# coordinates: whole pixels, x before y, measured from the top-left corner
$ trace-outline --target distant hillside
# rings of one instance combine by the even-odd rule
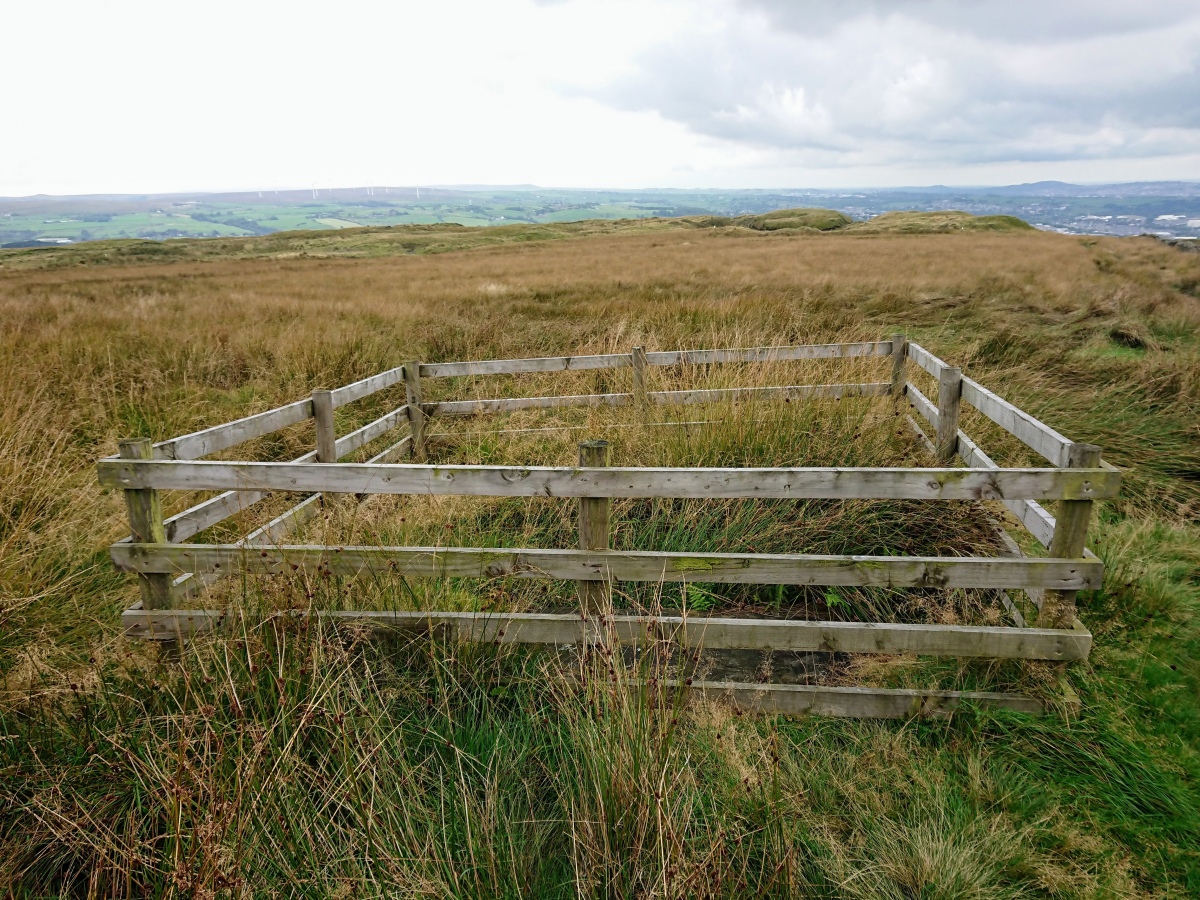
[[[956,187],[949,186],[824,190],[802,189],[749,190],[691,189],[612,190],[543,188],[531,185],[387,186],[247,192],[0,198],[0,248],[40,247],[125,238],[163,241],[190,238],[236,238],[296,231],[331,231],[343,228],[458,224],[468,226],[552,225],[590,220],[708,217],[761,231],[807,227],[825,231],[890,212],[960,210],[975,216],[1016,216],[1042,230],[1081,234],[1200,236],[1200,183],[1176,181],[1102,185],[1082,185],[1044,181],[1021,185]]]
[[[67,266],[115,265],[225,259],[330,257],[369,258],[394,255],[438,253],[511,243],[556,240],[600,234],[688,229],[722,229],[767,235],[839,234],[870,235],[1034,230],[1025,221],[1009,216],[975,216],[959,211],[902,211],[886,213],[868,221],[857,222],[834,210],[796,207],[756,216],[728,217],[699,216],[585,221],[541,224],[518,224],[496,227],[470,227],[449,223],[441,224],[289,231],[259,236],[169,240],[109,240],[74,244],[0,249],[0,268],[55,268]]]

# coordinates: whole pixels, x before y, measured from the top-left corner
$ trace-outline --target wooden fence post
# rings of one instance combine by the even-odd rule
[[[647,402],[647,390],[646,379],[647,361],[644,348],[640,346],[632,347],[631,359],[633,378],[633,391],[635,403],[640,406],[645,406]]]
[[[418,361],[405,361],[404,366],[404,378],[406,390],[409,417],[413,440],[412,444],[414,459],[422,464],[426,459],[426,450],[425,433],[426,417],[422,406],[423,400]]]
[[[899,333],[892,336],[892,374],[890,392],[891,396],[897,401],[904,395],[906,386],[906,367],[907,343],[904,335]]]
[[[936,436],[937,454],[939,461],[947,463],[953,459],[957,450],[959,413],[962,387],[962,376],[960,367],[945,366],[939,375],[938,406],[938,420]]]
[[[1083,556],[1093,500],[1064,500],[1059,502],[1058,514],[1048,556],[1055,558],[1077,559]],[[1077,591],[1045,590],[1038,619],[1038,628],[1070,628],[1075,618],[1075,600]],[[1069,450],[1067,468],[1099,468],[1101,460],[1101,449],[1094,445],[1083,443],[1073,443]]]
[[[336,436],[333,413],[332,391],[319,389],[312,392],[312,400],[316,430],[316,443],[317,461],[323,463],[337,463]]]
[[[312,400],[316,431],[316,445],[317,461],[321,463],[336,463],[338,459],[336,444],[336,433],[334,421],[332,391],[323,389],[312,391]],[[340,495],[325,492],[322,496],[322,503],[336,501]]]
[[[610,510],[610,498],[590,498],[580,498],[578,505],[580,550],[609,550],[610,530],[609,514]],[[585,618],[604,610],[607,604],[609,585],[608,581],[579,580],[577,584],[581,610]],[[605,467],[609,465],[609,442],[605,440],[590,440],[579,443],[579,463],[581,467]]]
[[[163,544],[167,543],[161,499],[158,489],[147,488],[124,491],[132,538],[135,542],[142,543]],[[172,605],[172,576],[168,574],[138,574],[144,609],[169,609]],[[153,445],[149,439],[120,440],[119,453],[122,459],[153,460]]]

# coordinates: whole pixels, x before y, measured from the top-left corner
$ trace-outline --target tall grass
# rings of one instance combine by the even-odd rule
[[[1190,293],[1200,260],[1153,243],[1020,234],[877,237],[812,237],[615,227],[598,236],[429,256],[232,260],[12,271],[0,273],[0,666],[5,678],[0,718],[0,886],[15,896],[233,895],[382,896],[824,896],[839,897],[1193,896],[1199,892],[1200,646],[1198,302]],[[119,638],[116,613],[136,596],[102,549],[125,530],[122,498],[95,488],[93,462],[126,436],[170,437],[347,382],[413,357],[429,360],[879,339],[899,328],[1074,439],[1095,441],[1127,473],[1125,498],[1100,508],[1095,547],[1109,565],[1105,588],[1079,600],[1097,642],[1091,663],[1068,670],[1085,708],[1078,720],[963,713],[950,723],[885,723],[743,717],[718,704],[681,707],[666,681],[677,659],[566,656],[383,638],[288,617],[235,619],[235,633],[192,644],[177,663]],[[554,419],[582,430],[535,434],[510,430],[550,424],[539,414],[436,424],[435,452],[448,461],[571,463],[580,436],[609,435],[619,464],[907,464],[921,455],[884,402],[799,403],[764,421],[760,409],[687,410],[716,424],[662,428],[618,412],[571,411]],[[615,503],[615,542],[630,548],[975,552],[991,540],[962,509],[921,504]],[[340,506],[310,528],[371,541],[569,546],[574,532],[568,503],[378,498]],[[248,612],[318,604],[541,608],[570,603],[570,586],[413,582],[384,586],[227,580],[214,596]],[[636,607],[701,602],[781,613],[978,622],[991,608],[972,596],[853,594],[851,610],[804,593],[749,593],[704,586],[694,595],[652,590],[619,598]],[[1050,689],[1057,677],[1048,666],[878,658],[827,675],[881,683]],[[887,379],[868,362],[653,372],[654,387]],[[432,399],[624,389],[620,371],[429,383]],[[968,415],[965,429],[1003,463],[1035,462],[1001,430]],[[311,425],[237,450],[282,459],[312,448]],[[396,390],[338,412],[343,431],[402,402]]]

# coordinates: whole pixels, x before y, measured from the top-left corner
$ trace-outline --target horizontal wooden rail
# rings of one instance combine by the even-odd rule
[[[246,510],[270,495],[270,491],[243,491],[231,490],[197,504],[167,519],[164,523],[168,541],[174,543],[184,541],[198,533],[236,514]],[[407,405],[389,413],[336,441],[336,447],[339,458],[356,450],[395,427],[407,423]],[[294,459],[295,463],[316,462],[316,452],[312,451]]]
[[[939,379],[942,371],[948,367],[946,363],[932,354],[926,349],[911,341],[907,345],[908,357],[932,376],[935,380]]]
[[[962,399],[1056,466],[1066,467],[1072,442],[1052,428],[971,379],[963,376],[961,392]],[[909,343],[908,347],[909,357],[936,379],[948,365],[917,344]],[[926,409],[918,405],[919,411],[926,415]],[[937,419],[926,416],[932,423]],[[910,393],[915,389],[909,385]]]
[[[283,406],[155,444],[154,451],[155,459],[191,460],[203,457],[313,418],[312,398],[306,398]],[[402,380],[403,367],[399,367],[332,391],[334,407],[342,406],[367,396]]]
[[[1092,637],[1086,632],[1044,629],[1015,630],[1007,627],[753,619],[744,618],[614,615],[585,620],[578,614],[442,612],[438,611],[322,611],[316,614],[340,622],[361,623],[476,642],[568,645],[605,636],[626,644],[665,639],[684,648],[713,650],[740,649],[771,651],[913,654],[965,658],[979,657],[1065,661],[1087,659]],[[183,624],[169,626],[172,631],[193,619],[203,627],[222,614],[217,610],[149,611],[125,617],[127,625],[135,622],[183,620]]]
[[[252,531],[232,546],[242,548],[278,545],[321,511],[320,494],[313,494],[287,510],[264,525]],[[183,597],[190,596],[227,574],[218,569],[201,571],[190,569],[181,574],[173,581],[173,590]],[[118,546],[130,546],[122,541]],[[170,546],[196,546],[183,544]],[[182,571],[176,568],[172,574]]]
[[[199,461],[184,462],[116,459],[98,462],[99,482],[105,488],[132,489],[323,491],[336,493],[639,498],[771,498],[963,500],[1018,498],[1044,500],[1067,499],[1095,500],[1115,497],[1119,491],[1121,475],[1104,469],[811,468],[683,468],[617,467],[605,468],[450,465],[445,466],[354,463],[290,463]]]
[[[645,394],[648,401],[661,405],[736,402],[758,400],[790,400],[805,397],[839,398],[850,396],[876,396],[888,393],[889,384],[884,383],[858,384],[804,385],[652,392]],[[536,408],[556,408],[578,406],[625,406],[633,403],[636,397],[631,393],[600,394],[488,399],[457,401],[444,401],[424,405],[429,416],[452,416],[477,415]]]
[[[763,387],[649,392],[646,397],[652,402],[660,405],[755,401],[760,400],[781,400],[788,402],[794,399],[813,397],[828,399],[839,399],[843,397],[879,396],[889,393],[890,383],[881,383],[778,386]]]
[[[1047,425],[1013,405],[969,378],[962,377],[962,399],[1056,466],[1065,467],[1068,463],[1072,442]]]
[[[251,532],[238,542],[238,546],[249,546],[277,544],[285,537],[291,535],[320,511],[319,494],[313,494],[263,526]],[[221,577],[221,573],[216,571],[205,573],[187,573],[175,579],[173,586],[183,597],[190,596]],[[412,436],[405,437],[374,456],[369,462],[374,463],[391,462],[408,454],[411,450]],[[228,492],[220,497],[257,496],[263,498],[270,495],[266,492]],[[187,539],[182,537],[172,539],[168,533],[168,541],[177,542]],[[305,457],[316,457],[314,452]]]
[[[936,405],[912,383],[907,383],[906,388],[906,395],[913,407],[932,425],[936,427],[938,420],[938,415]]]
[[[625,406],[633,402],[633,395],[629,393],[573,395],[432,402],[423,405],[428,416],[467,416],[488,414],[526,409],[544,409],[583,406]]]
[[[1035,538],[1045,547],[1049,548],[1055,526],[1055,519],[1047,510],[1035,501],[1020,499],[1004,499],[1004,503],[1008,508]],[[999,469],[998,465],[968,436],[960,430],[958,435],[959,439],[958,452],[966,465],[979,468]]]
[[[371,376],[332,391],[332,403],[335,408],[349,404],[386,388],[402,382],[404,370],[402,365],[381,373]]]
[[[892,352],[892,341],[734,349],[663,351],[645,353],[648,365],[663,366],[685,364],[696,365],[720,363],[776,362],[809,359],[884,356]],[[632,354],[601,354],[592,355],[434,363],[421,363],[419,371],[422,378],[478,376],[624,368],[632,366]]]
[[[727,363],[779,362],[812,359],[821,359],[878,356],[889,356],[892,351],[892,341],[868,342],[741,349],[690,350],[680,351],[646,352],[647,364],[660,366],[675,365],[701,365]]]
[[[413,439],[410,434],[385,449],[368,460],[368,464],[378,464],[391,463],[403,458],[411,456]]]
[[[313,417],[313,411],[311,397],[284,406],[169,440],[154,445],[155,459],[184,460],[197,459],[302,422]]]
[[[393,429],[408,424],[408,406],[404,405],[349,433],[336,441],[336,451],[339,459],[360,448]]]
[[[632,366],[630,353],[517,359],[430,363],[422,363],[419,368],[420,377],[425,378],[480,376],[620,368]]]
[[[794,554],[682,553],[647,551],[603,551],[556,549],[460,548],[287,545],[249,549],[239,545],[166,544],[115,544],[111,548],[112,559],[120,568],[145,573],[207,572],[267,574],[325,570],[342,576],[382,571],[421,577],[514,577],[569,580],[831,585],[901,587],[1089,589],[1099,586],[1104,566],[1096,560],[929,557],[845,556]]]
[[[277,408],[154,444],[154,459],[190,460],[198,459],[310,419],[314,415],[310,397]],[[703,364],[718,362],[766,362],[804,359],[885,356],[891,352],[891,341],[769,348],[656,352],[645,355],[650,365]],[[509,374],[630,367],[632,363],[631,354],[607,354],[603,355],[421,364],[421,377]],[[400,366],[331,391],[333,407],[340,407],[402,382],[404,369]],[[559,398],[579,402],[605,403],[603,399]],[[539,404],[547,406],[575,405],[571,402]],[[614,397],[623,395],[585,395],[591,397]],[[471,401],[487,404],[502,401]],[[443,414],[454,414],[447,408]]]

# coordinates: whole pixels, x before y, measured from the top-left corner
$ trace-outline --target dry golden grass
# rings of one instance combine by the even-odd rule
[[[668,229],[477,249],[470,252],[354,260],[258,260],[10,272],[0,277],[0,312],[4,317],[0,474],[8,502],[0,540],[5,628],[12,650],[43,634],[55,648],[72,632],[95,634],[130,590],[109,571],[100,549],[121,531],[121,498],[97,491],[91,463],[124,436],[169,437],[259,410],[390,367],[408,357],[436,360],[618,351],[640,343],[650,350],[880,339],[898,328],[914,333],[1073,438],[1096,440],[1115,462],[1178,470],[1196,464],[1195,430],[1180,429],[1200,397],[1195,330],[1200,303],[1172,288],[1196,283],[1196,259],[1150,242],[1089,241],[1039,233],[872,237],[790,236],[735,230]],[[1106,334],[1132,320],[1167,333],[1170,348],[1124,358]],[[1193,510],[1195,482],[1134,477],[1133,490]],[[532,394],[571,391],[570,377],[496,380],[478,389],[501,397],[520,387]],[[1163,430],[1171,460],[1144,458],[1137,431]],[[312,438],[296,428],[259,452],[304,452]],[[1127,406],[1111,425],[1087,411],[1099,401]],[[992,450],[1019,452],[999,431],[979,425]],[[1172,411],[1157,424],[1148,413],[1130,427],[1129,416],[1152,406]],[[58,615],[62,603],[76,604],[74,616]]]
[[[1189,896],[1200,883],[1198,653],[1200,461],[1200,258],[1145,240],[1094,240],[1035,233],[851,236],[765,233],[662,224],[585,230],[457,252],[348,258],[279,258],[306,245],[290,236],[267,258],[18,269],[0,268],[0,668],[5,674],[0,886],[11,894],[312,894],[730,896]],[[1126,498],[1101,510],[1095,547],[1110,565],[1106,589],[1083,599],[1083,615],[1098,636],[1092,664],[1071,671],[1089,711],[1079,723],[965,716],[951,725],[751,721],[714,706],[684,714],[604,689],[580,697],[530,663],[459,648],[447,657],[340,643],[323,634],[255,632],[206,644],[169,673],[117,636],[117,612],[135,598],[135,585],[113,571],[104,548],[125,530],[122,498],[96,488],[93,464],[124,436],[172,437],[357,379],[413,357],[428,361],[573,353],[874,340],[902,330],[1072,438],[1096,442],[1127,475]],[[603,390],[627,374],[578,373],[459,384],[469,395],[494,396]],[[569,459],[574,439],[479,435],[444,448],[465,458],[514,453],[524,462]],[[881,662],[871,678],[1002,680],[1010,675],[982,667]],[[788,458],[827,459],[854,443],[853,410],[844,409],[827,432],[796,420],[815,439]],[[452,524],[466,543],[485,530],[469,509],[449,503],[419,516],[412,531]],[[968,415],[965,428],[1004,463],[1029,459],[1000,429]],[[248,447],[258,457],[285,458],[311,448],[311,425]],[[338,528],[397,529],[395,500],[380,498]],[[905,462],[914,451],[907,441],[882,428],[855,450]],[[795,365],[776,383],[838,380],[834,364]],[[344,412],[343,430],[399,402],[395,390]],[[687,448],[632,434],[621,451],[639,459]],[[612,420],[581,412],[577,424],[597,428]],[[936,540],[937,522],[926,521],[915,537]],[[452,249],[455,236],[438,233],[435,251]],[[398,238],[370,252],[405,252]]]

